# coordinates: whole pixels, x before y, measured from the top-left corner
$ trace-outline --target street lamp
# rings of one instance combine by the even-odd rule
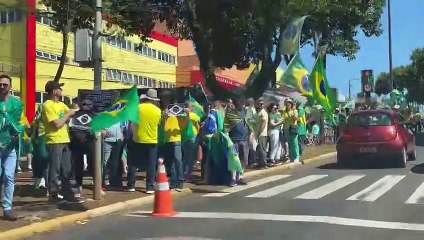
[[[351,93],[352,81],[357,81],[361,79],[358,78],[353,78],[355,79],[350,79],[349,82],[349,101],[351,98]]]

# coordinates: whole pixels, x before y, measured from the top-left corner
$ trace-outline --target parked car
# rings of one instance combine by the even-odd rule
[[[361,162],[384,163],[388,163],[397,167],[404,168],[406,167],[407,160],[416,160],[416,151],[415,138],[412,132],[403,122],[402,116],[391,110],[376,109],[372,110],[361,111],[354,113],[349,117],[348,122],[337,142],[337,161],[340,166],[344,166]]]

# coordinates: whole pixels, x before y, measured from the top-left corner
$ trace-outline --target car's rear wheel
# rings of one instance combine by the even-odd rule
[[[337,155],[337,167],[341,168],[346,167],[348,166],[348,162],[349,160],[345,158],[340,157],[342,156]]]
[[[401,155],[399,156],[398,163],[398,167],[401,168],[405,168],[407,163],[407,155],[406,148],[403,148],[402,151]]]
[[[411,161],[415,161],[416,159],[416,150],[414,147],[414,151],[408,155],[408,160]]]

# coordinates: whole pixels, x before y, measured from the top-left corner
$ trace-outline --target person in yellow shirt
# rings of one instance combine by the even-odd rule
[[[168,111],[168,106],[174,101],[170,92],[166,92],[161,95],[162,106],[164,110],[162,122],[164,129],[166,137],[166,143],[164,147],[164,157],[166,169],[167,173],[170,178],[170,188],[178,191],[182,191],[184,180],[184,176],[182,158],[181,130],[181,128],[183,119],[179,116],[170,115]]]
[[[286,131],[288,134],[289,156],[290,160],[296,163],[300,162],[300,158],[298,132],[298,113],[297,109],[296,109],[293,101],[289,97],[285,102],[285,109],[282,113],[283,118],[284,122],[284,127]]]
[[[62,97],[62,88],[64,84],[54,81],[48,81],[45,86],[45,91],[49,94],[49,99],[43,104],[42,111],[42,119],[45,129],[45,133],[48,155],[49,155],[48,188],[49,198],[52,200],[61,200],[64,196],[66,200],[74,202],[81,202],[81,199],[76,199],[71,188],[72,171],[71,152],[69,147],[70,139],[68,131],[68,122],[76,112],[76,110],[68,108],[64,103],[60,101]],[[63,196],[59,192],[61,188]]]
[[[197,137],[200,126],[200,118],[197,114],[193,112],[193,105],[190,101],[186,101],[186,107],[185,112],[188,116],[183,119],[182,128],[183,157],[183,169],[185,178],[185,182],[191,182],[189,183],[195,182],[193,178],[192,173],[198,152],[199,147],[199,143]]]
[[[141,104],[139,105],[140,123],[134,126],[134,130],[133,139],[134,145],[130,150],[135,151],[134,158],[128,158],[128,178],[127,187],[129,192],[135,192],[136,175],[137,169],[141,164],[140,159],[145,159],[147,163],[146,174],[146,194],[153,194],[154,192],[155,177],[157,168],[158,156],[158,129],[161,122],[161,111],[157,104],[159,100],[157,96],[157,90],[149,89],[146,93],[140,96]]]

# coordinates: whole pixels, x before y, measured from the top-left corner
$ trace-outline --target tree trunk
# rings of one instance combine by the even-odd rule
[[[68,20],[66,26],[65,25],[62,31],[62,51],[59,65],[55,76],[54,81],[59,82],[63,72],[66,59],[69,42],[69,35],[71,27],[73,21],[73,17],[69,19]]]

